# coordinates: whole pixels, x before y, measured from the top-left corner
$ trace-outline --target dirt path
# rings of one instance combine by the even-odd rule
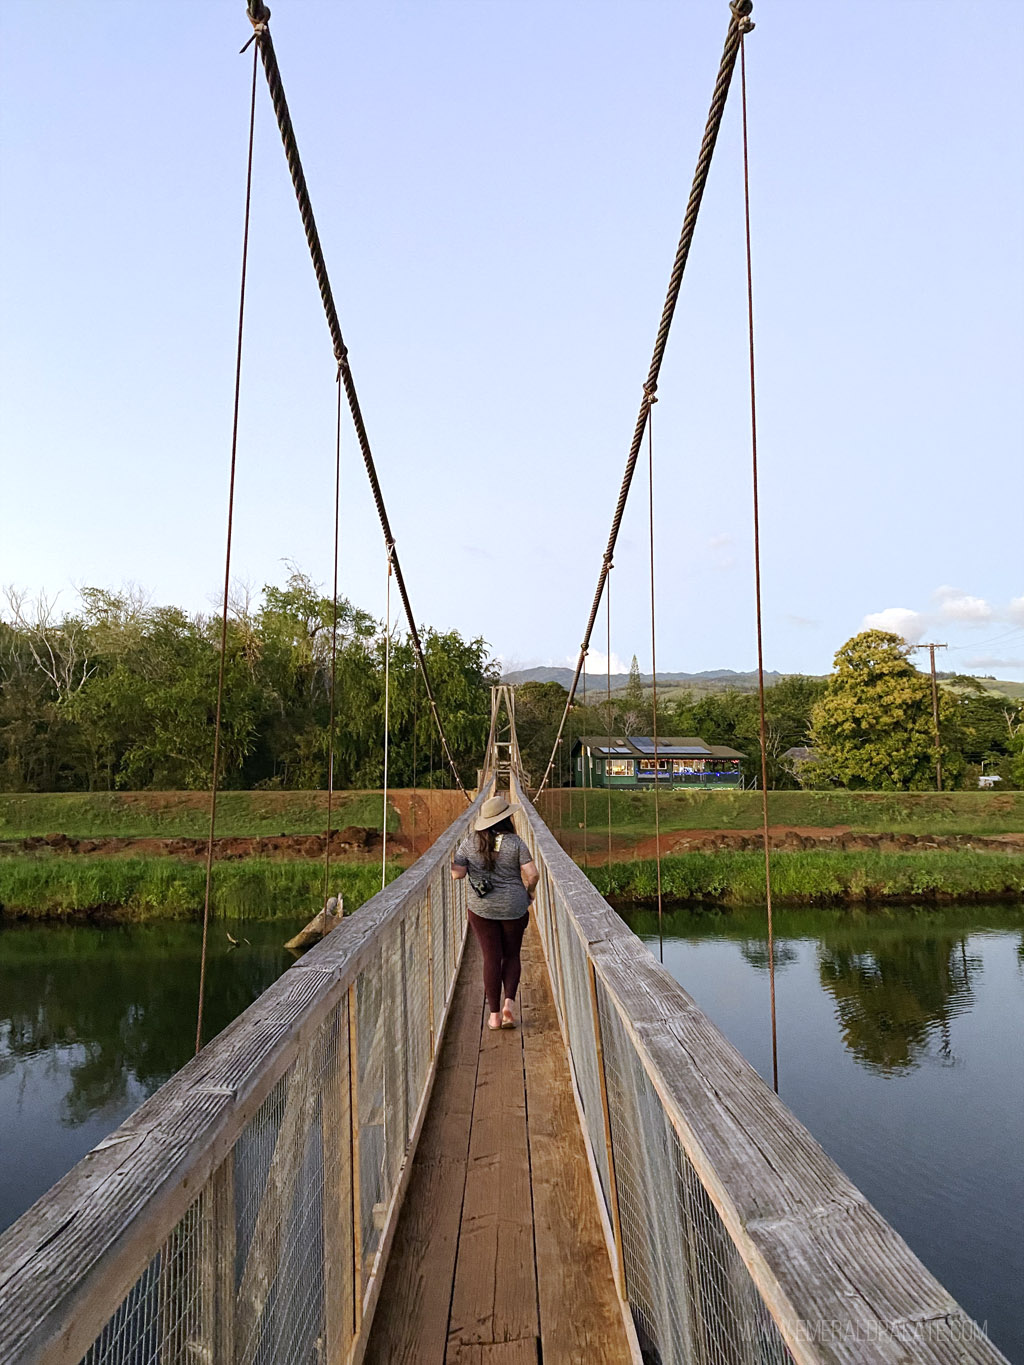
[[[1014,853],[1024,852],[1024,833],[984,836],[964,834],[942,835],[902,833],[852,833],[849,826],[818,827],[771,825],[769,831],[771,849],[778,851],[862,851],[900,853],[933,850],[969,850]],[[698,829],[665,831],[660,840],[662,856],[699,852],[756,851],[762,849],[762,831],[758,828],[747,830]],[[612,861],[623,861],[656,857],[657,840],[652,836],[636,840],[612,835]],[[598,828],[592,828],[587,839],[588,858],[599,863],[608,861],[607,834]],[[559,838],[568,852],[582,854],[584,847],[583,831],[562,831]]]

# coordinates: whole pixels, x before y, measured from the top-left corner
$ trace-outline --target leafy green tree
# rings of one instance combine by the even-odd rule
[[[835,655],[835,671],[828,680],[823,695],[812,710],[812,739],[819,756],[821,776],[852,789],[896,790],[926,789],[934,785],[935,758],[930,680],[909,662],[909,647],[897,634],[870,629],[849,639]],[[943,747],[943,763],[954,781],[962,764]],[[951,722],[953,702],[946,696],[940,697],[940,724]]]

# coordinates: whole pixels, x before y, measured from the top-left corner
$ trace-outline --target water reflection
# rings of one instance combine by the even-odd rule
[[[975,981],[981,975],[981,959],[967,954],[964,939],[944,935],[931,938],[903,938],[871,951],[823,939],[818,945],[818,962],[821,984],[833,996],[844,1044],[862,1065],[885,1074],[898,1074],[915,1068],[928,1053],[933,1039],[938,1034],[940,1056],[951,1062],[950,1021],[973,1006]]]
[[[2,1230],[189,1059],[194,1047],[200,932],[195,924],[145,926],[11,926],[0,929],[0,1225]],[[208,969],[205,1037],[212,1037],[251,1003],[292,959],[283,950],[280,924],[245,926],[251,945],[232,950],[219,926],[212,931]]]
[[[955,1061],[950,1042],[950,1021],[971,1009],[982,968],[981,957],[968,951],[964,917],[974,924],[977,910],[936,912],[901,906],[897,911],[879,913],[811,910],[776,913],[774,952],[776,974],[782,974],[800,959],[799,941],[814,939],[819,981],[833,1002],[843,1044],[860,1065],[884,1075],[897,1075],[912,1070],[934,1054],[951,1065]],[[721,914],[674,908],[663,916],[662,931],[666,945],[721,939],[735,942],[744,961],[759,974],[769,970],[765,915],[762,909]],[[624,919],[656,950],[659,922],[654,911],[622,911]],[[985,917],[1017,926],[1020,912],[1000,906]],[[1024,934],[1018,950],[1024,963]]]
[[[1020,1159],[1024,1120],[1024,943],[1021,906],[998,904],[945,909],[905,906],[879,912],[782,909],[775,914],[780,1090],[782,1098],[845,1172],[1009,1357],[1024,1363],[1024,1320],[1019,1309],[1024,1260],[1019,1209],[1024,1206],[1024,1164]],[[765,911],[750,913],[673,912],[664,916],[664,964],[765,1080],[772,1076]],[[658,954],[658,917],[646,913],[623,916]]]
[[[20,1060],[48,1053],[67,1080],[59,1120],[70,1127],[84,1122],[100,1110],[120,1109],[136,1092],[136,1081],[148,1095],[187,1061],[194,1035],[198,976],[197,934],[194,926],[170,925],[145,928],[127,927],[29,930],[3,930],[0,976],[0,1068],[10,1072]],[[281,970],[280,929],[272,930],[277,943],[250,950],[230,950],[216,942],[210,954],[207,1037],[218,1031],[250,1003]]]

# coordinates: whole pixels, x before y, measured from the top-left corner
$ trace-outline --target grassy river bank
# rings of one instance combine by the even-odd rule
[[[910,901],[965,902],[1024,898],[1024,855],[957,851],[947,852],[890,853],[813,851],[773,853],[771,861],[773,898],[781,904],[796,906]],[[740,906],[762,903],[765,899],[765,866],[762,852],[722,852],[663,857],[660,878],[663,898],[680,903]],[[586,873],[600,892],[614,903],[651,904],[657,901],[657,864],[652,858],[589,867]]]
[[[40,858],[27,855],[0,857],[0,921],[101,919],[114,922],[151,922],[195,919],[202,913],[206,870],[202,862],[163,857]],[[297,924],[313,917],[323,905],[323,865],[315,860],[249,859],[214,865],[214,915],[223,920],[286,918]],[[351,913],[381,889],[381,863],[346,864],[334,861],[330,870],[331,894],[343,894],[346,913]],[[398,864],[388,864],[387,881],[393,880],[403,870]]]
[[[1024,829],[1024,792],[859,793],[837,792],[771,792],[772,838],[800,834],[796,842],[821,846],[773,852],[773,891],[778,902],[794,906],[1022,899],[1024,895],[1024,856],[1018,836]],[[15,794],[0,797],[0,919],[188,920],[201,913],[205,875],[202,860],[160,842],[204,834],[208,799],[204,793]],[[662,896],[683,904],[742,907],[764,901],[764,857],[742,833],[758,834],[760,798],[756,792],[662,792]],[[651,792],[612,792],[610,841],[606,838],[607,793],[588,792],[590,838],[584,838],[583,792],[556,790],[544,794],[540,812],[602,893],[619,904],[647,905],[657,898],[657,880],[652,851],[653,803]],[[280,848],[273,858],[261,846],[216,861],[213,914],[224,919],[313,916],[322,905],[322,864],[302,848]],[[218,835],[225,838],[323,834],[326,823],[325,792],[224,792],[219,800]],[[458,792],[389,792],[388,828],[396,837],[390,881],[465,807]],[[380,861],[371,855],[332,860],[331,892],[344,894],[346,910],[353,911],[380,887]],[[886,849],[835,847],[839,831],[876,836],[932,836],[944,844],[991,835],[1007,841],[998,851],[947,846]],[[380,792],[338,792],[331,826],[359,825],[379,830],[384,803]],[[58,833],[77,839],[112,837],[156,841],[135,849],[68,852],[20,843]],[[706,832],[702,847],[672,851],[672,832]]]

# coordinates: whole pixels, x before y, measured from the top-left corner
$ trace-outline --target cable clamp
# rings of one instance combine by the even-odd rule
[[[645,400],[649,407],[659,400],[656,397],[657,384],[649,381],[643,384]]]
[[[755,26],[749,17],[753,8],[752,0],[730,0],[730,9],[737,23],[740,33],[744,34],[753,30]]]
[[[240,55],[244,54],[251,44],[264,36],[267,31],[268,22],[271,16],[271,10],[259,0],[250,0],[247,9],[247,15],[253,27],[253,33],[240,51]]]

